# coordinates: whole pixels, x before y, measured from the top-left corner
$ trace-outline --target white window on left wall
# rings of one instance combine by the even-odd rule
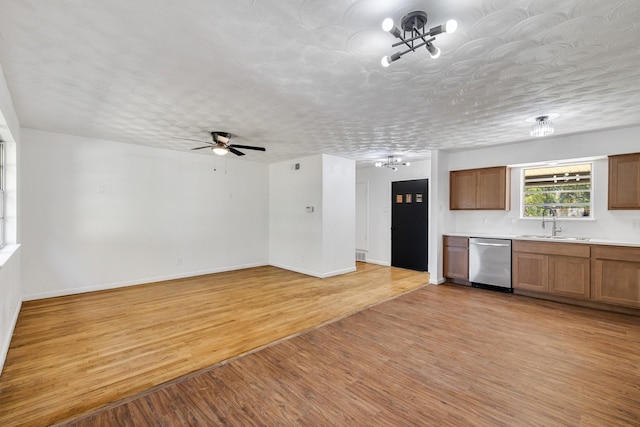
[[[6,179],[5,152],[5,148],[4,143],[0,140],[0,248],[4,247],[6,243],[5,232],[5,201]]]

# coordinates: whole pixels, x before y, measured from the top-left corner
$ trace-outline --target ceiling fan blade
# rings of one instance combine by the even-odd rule
[[[211,148],[213,146],[209,145],[207,146],[198,147],[194,148],[191,148],[191,150],[198,150],[207,148]]]
[[[243,156],[246,154],[237,150],[232,147],[228,147],[229,149],[229,151],[238,156]]]
[[[231,147],[244,149],[248,149],[261,151],[265,151],[267,150],[263,147],[249,146],[243,145],[239,145],[233,144],[229,146]]]
[[[199,140],[184,138],[176,137],[172,137],[173,139],[177,139],[189,141],[204,143],[208,143],[207,141]]]

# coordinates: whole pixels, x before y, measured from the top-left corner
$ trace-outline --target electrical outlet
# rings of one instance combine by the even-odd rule
[[[182,265],[183,260],[182,257],[178,257],[180,258],[177,258],[176,265],[178,265],[178,266]]]

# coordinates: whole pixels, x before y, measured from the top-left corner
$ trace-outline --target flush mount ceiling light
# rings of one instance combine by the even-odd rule
[[[457,28],[457,22],[454,20],[449,20],[446,24],[437,26],[427,30],[425,28],[427,21],[427,13],[422,11],[414,11],[404,16],[401,21],[400,29],[395,25],[392,18],[386,18],[382,24],[382,29],[390,33],[401,41],[392,44],[393,48],[401,45],[405,45],[409,48],[403,51],[399,51],[391,55],[383,57],[381,61],[382,66],[387,67],[393,62],[399,59],[408,52],[412,52],[424,45],[433,59],[440,57],[440,49],[436,47],[432,44],[436,36],[444,32],[449,33],[453,33]]]
[[[540,116],[535,118],[535,122],[532,126],[530,131],[530,135],[534,137],[542,137],[550,135],[554,133],[554,126],[548,116]]]
[[[388,156],[387,160],[388,161],[384,163],[382,162],[377,162],[375,163],[375,167],[384,167],[394,170],[392,171],[396,171],[398,170],[397,166],[410,166],[410,162],[402,162],[402,158],[394,158],[394,156]]]

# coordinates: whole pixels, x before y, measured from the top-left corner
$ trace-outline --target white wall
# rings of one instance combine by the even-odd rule
[[[426,161],[412,162],[410,167],[399,167],[397,172],[387,168],[363,167],[357,169],[356,178],[360,190],[368,188],[368,211],[366,216],[368,220],[368,231],[366,235],[367,247],[359,247],[359,249],[367,251],[366,257],[368,262],[388,266],[391,262],[391,182],[420,179],[429,179],[431,175],[431,161]],[[432,248],[429,247],[429,257],[431,263],[431,256]],[[432,183],[430,179],[430,198],[432,189]],[[357,199],[361,199],[363,195],[357,195]],[[433,268],[429,262],[429,269]],[[431,213],[431,200],[429,208]],[[431,233],[431,225],[428,232]]]
[[[323,271],[327,274],[333,275],[340,274],[355,270],[355,222],[356,218],[355,209],[355,161],[328,155],[323,155],[323,186],[322,190],[323,204],[322,216],[323,224]]]
[[[450,219],[450,213],[448,209],[449,191],[449,173],[448,160],[449,154],[439,150],[435,150],[431,152],[431,169],[430,192],[429,198],[430,202],[429,219],[430,217],[429,232],[429,262],[430,284],[439,284],[444,282],[443,271],[443,230],[447,229]]]
[[[33,299],[262,265],[268,262],[268,172],[267,165],[187,152],[181,152],[26,129],[22,129],[22,278],[24,299]]]
[[[355,270],[355,165],[353,161],[325,155],[317,155],[269,165],[269,211],[270,215],[269,236],[269,257],[271,265],[318,277],[326,277]],[[313,212],[308,211],[307,207],[313,208]],[[299,169],[295,169],[295,164],[299,164]]]
[[[537,139],[532,141],[470,151],[450,153],[448,163],[449,170],[454,170],[502,165],[520,165],[527,163],[584,158],[601,158],[594,161],[593,180],[594,204],[594,221],[572,220],[560,220],[559,224],[563,229],[562,235],[581,236],[635,243],[640,242],[640,210],[620,211],[607,211],[608,162],[604,156],[640,151],[639,139],[640,127],[633,127],[571,136]],[[539,220],[520,219],[521,187],[521,167],[514,167],[511,171],[511,211],[449,211],[451,218],[444,232],[518,234],[544,234]],[[442,199],[441,202],[448,208],[448,200]]]

